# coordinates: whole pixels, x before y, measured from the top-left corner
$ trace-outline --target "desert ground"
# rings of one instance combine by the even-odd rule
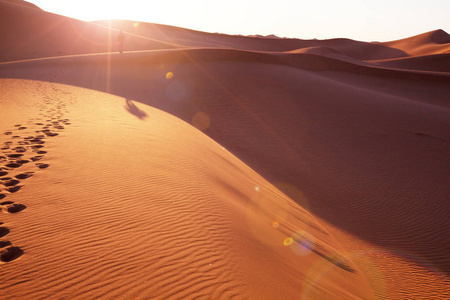
[[[390,42],[363,42],[347,39],[312,40],[239,36],[202,32],[164,25],[123,20],[86,22],[46,12],[23,1],[0,1],[0,299],[450,299],[450,35],[441,29]],[[117,38],[121,29],[125,34],[124,53],[120,53]]]

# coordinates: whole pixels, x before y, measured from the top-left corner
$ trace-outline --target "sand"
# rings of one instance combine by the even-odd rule
[[[0,28],[9,34],[0,47],[0,182],[0,281],[1,299],[397,299],[408,298],[441,299],[450,297],[449,223],[450,173],[450,38],[442,29],[387,43],[367,43],[344,39],[320,40],[275,39],[214,34],[161,25],[126,21],[84,22],[50,14],[36,8],[0,1]],[[124,54],[119,54],[116,39],[122,25],[127,37]]]

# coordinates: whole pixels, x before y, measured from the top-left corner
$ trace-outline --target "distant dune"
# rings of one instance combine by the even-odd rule
[[[164,25],[117,20],[86,23],[9,1],[0,1],[0,29],[4,38],[0,46],[0,299],[417,299],[450,299],[450,204],[450,41],[448,33],[438,30],[396,41],[381,43],[367,43],[347,39],[309,40],[235,36],[209,33]],[[117,37],[120,30],[125,32],[124,54],[119,54]]]
[[[439,54],[446,54],[450,53],[450,35],[441,29],[425,33],[412,37],[390,42],[382,43],[384,45],[394,48],[400,49],[406,53],[410,56],[426,55]]]
[[[7,2],[16,4],[21,5],[27,7],[36,9],[41,10],[39,7],[29,2],[22,0],[3,0],[3,2]]]
[[[118,51],[112,44],[117,38],[118,31],[93,24],[49,13],[29,7],[8,2],[2,0],[0,3],[0,12],[1,16],[0,23],[3,40],[0,46],[0,61],[9,61],[26,59],[79,54],[98,53],[103,53],[111,51]],[[137,50],[154,49],[165,49],[177,47],[167,43],[153,40],[143,37],[129,36],[127,40],[127,44]]]

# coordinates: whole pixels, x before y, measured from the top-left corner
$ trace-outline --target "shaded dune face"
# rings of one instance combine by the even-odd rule
[[[295,299],[299,297],[316,299],[337,298],[440,298],[450,296],[448,287],[450,239],[449,229],[448,180],[450,176],[449,72],[448,59],[450,50],[448,34],[441,30],[387,43],[367,43],[343,39],[313,41],[230,36],[193,31],[169,26],[122,21],[87,23],[0,1],[3,23],[16,24],[18,19],[28,20],[14,27],[1,47],[0,77],[32,80],[1,79],[2,101],[0,171],[0,205],[4,219],[0,219],[0,251],[8,279],[0,283],[12,296],[44,298],[51,291],[63,296],[63,291],[80,298],[98,297],[219,298]],[[128,37],[124,54],[112,53],[117,45],[108,43],[108,35],[116,36],[122,27]],[[41,279],[18,284],[23,276],[33,273]],[[58,267],[62,276],[57,280],[46,270]],[[67,41],[61,36],[76,34],[80,39]],[[81,255],[74,261],[71,248]],[[39,42],[32,38],[40,31]]]

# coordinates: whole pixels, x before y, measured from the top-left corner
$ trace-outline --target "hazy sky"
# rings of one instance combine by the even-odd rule
[[[441,28],[450,34],[450,0],[307,0],[290,0],[266,1],[244,0],[157,0],[123,0],[119,1],[101,0],[30,0],[35,4],[47,11],[87,21],[105,19],[126,19],[171,25],[204,31],[246,35],[253,34],[275,34],[281,37],[292,37],[304,39],[316,38],[321,39],[343,37],[366,41],[387,41],[406,37]]]

